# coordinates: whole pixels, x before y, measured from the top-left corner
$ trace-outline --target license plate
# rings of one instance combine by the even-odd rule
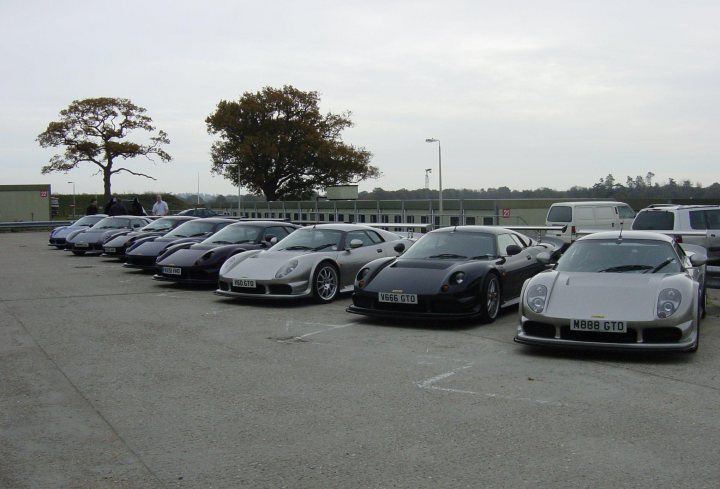
[[[163,267],[162,270],[163,274],[172,275],[181,275],[183,270],[179,267]]]
[[[615,321],[600,319],[573,319],[571,322],[570,329],[574,331],[584,331],[610,333],[623,333],[627,332],[627,325],[625,321]]]
[[[89,244],[87,243],[76,243],[75,246],[77,248],[88,248],[89,246]]]
[[[114,253],[116,252],[116,248],[112,247],[105,247],[105,252],[108,253]]]
[[[232,283],[234,287],[247,288],[255,288],[256,286],[256,281],[251,279],[233,279],[233,283]]]
[[[378,294],[378,301],[386,303],[411,304],[416,304],[418,303],[416,294],[412,294],[380,292]]]

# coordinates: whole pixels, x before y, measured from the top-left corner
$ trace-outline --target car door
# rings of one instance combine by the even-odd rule
[[[339,253],[338,260],[340,266],[341,286],[352,284],[357,273],[366,264],[373,260],[386,256],[385,249],[389,243],[384,243],[380,237],[372,231],[358,230],[347,232],[345,239],[344,250]],[[362,242],[362,246],[355,248],[351,248],[351,243],[354,239]],[[371,232],[375,236],[370,236]]]
[[[529,276],[536,261],[528,249],[524,244],[519,244],[518,240],[510,233],[505,233],[497,235],[498,254],[506,260],[501,266],[504,273],[502,295],[504,301],[510,300],[519,296],[522,285]],[[508,246],[519,246],[522,250],[514,255],[509,255],[507,251]]]

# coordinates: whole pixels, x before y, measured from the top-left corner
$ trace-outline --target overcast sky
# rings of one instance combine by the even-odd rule
[[[235,194],[236,187],[209,172],[211,136],[203,122],[221,100],[237,100],[243,92],[290,84],[302,90],[320,92],[322,111],[352,111],[355,126],[344,133],[345,142],[368,149],[384,177],[360,183],[360,190],[424,187],[425,168],[433,168],[431,188],[437,188],[437,145],[424,142],[431,137],[442,140],[443,188],[482,188],[507,186],[513,189],[588,187],[610,172],[619,180],[653,171],[658,181],[689,179],[707,185],[717,181],[720,158],[720,1],[535,1],[273,1],[63,1],[3,0],[0,4],[0,49],[2,56],[0,135],[0,184],[50,183],[54,193],[70,193],[75,180],[77,193],[102,193],[102,180],[91,163],[66,174],[41,175],[40,169],[56,151],[40,148],[35,139],[73,100],[101,96],[128,98],[148,111],[156,126],[169,133],[171,164],[135,159],[128,167],[157,177],[156,181],[121,174],[113,178],[113,192],[196,192],[199,177],[201,192]]]

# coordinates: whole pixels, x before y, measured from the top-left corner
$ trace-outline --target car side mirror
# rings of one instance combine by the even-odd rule
[[[706,264],[708,260],[706,255],[705,255],[701,253],[693,253],[689,258],[690,262],[693,267],[698,267]]]
[[[551,255],[547,252],[541,252],[536,255],[536,260],[540,263],[546,265],[550,263],[551,259]]]
[[[359,239],[352,239],[350,242],[350,249],[355,249],[363,246],[363,241]]]
[[[398,253],[403,253],[405,250],[405,244],[403,243],[397,243],[394,247],[394,251],[396,251]]]
[[[264,239],[267,243],[273,244],[277,243],[278,240],[276,236],[272,235],[266,235]]]
[[[511,244],[513,245],[508,245],[506,249],[506,255],[511,256],[519,254],[522,250],[522,249],[519,245]]]
[[[138,228],[143,226],[139,224],[133,224],[133,228]]]

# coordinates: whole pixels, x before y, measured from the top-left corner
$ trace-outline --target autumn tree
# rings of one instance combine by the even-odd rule
[[[42,148],[55,147],[65,147],[65,153],[52,156],[48,165],[41,168],[43,174],[59,171],[67,173],[82,163],[88,162],[98,166],[103,176],[105,199],[111,196],[111,175],[123,172],[152,179],[155,177],[117,165],[119,160],[123,161],[142,156],[151,160],[154,155],[164,162],[171,161],[171,156],[162,149],[161,145],[170,143],[167,134],[161,130],[156,133],[150,117],[145,115],[146,109],[135,105],[129,99],[106,98],[92,98],[74,101],[65,109],[61,111],[59,121],[50,122],[46,130],[36,138]],[[151,133],[147,144],[125,140],[132,132],[145,131]]]
[[[369,164],[371,155],[368,151],[343,143],[341,136],[343,130],[352,126],[351,112],[321,114],[319,107],[319,97],[317,91],[303,92],[291,86],[285,86],[281,89],[267,87],[255,93],[245,92],[238,101],[219,101],[216,111],[206,118],[208,133],[220,136],[211,149],[213,172],[247,188],[253,193],[265,195],[268,201],[295,198],[307,198],[316,190],[330,186],[353,183],[369,178],[377,178],[380,174],[378,169]]]

